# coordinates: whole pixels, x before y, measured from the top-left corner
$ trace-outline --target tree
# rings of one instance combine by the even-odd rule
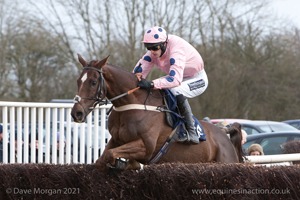
[[[58,97],[71,98],[74,94],[75,88],[76,88],[75,84],[71,86],[66,85],[67,81],[73,80],[73,78],[78,73],[74,65],[70,66],[66,65],[68,59],[59,54],[61,51],[62,45],[60,39],[53,36],[46,30],[39,26],[42,24],[33,22],[29,23],[23,23],[29,19],[23,17],[23,20],[18,21],[14,29],[7,33],[8,45],[7,44],[6,67],[10,72],[10,80],[13,85],[9,88],[13,88],[9,96],[16,99],[26,101],[48,101],[55,96]]]
[[[9,46],[9,42],[10,38],[7,33],[12,29],[14,23],[17,19],[19,17],[18,13],[21,11],[17,8],[17,2],[10,2],[9,4],[4,0],[0,0],[0,43],[1,47],[0,52],[0,78],[1,82],[0,87],[0,93],[1,99],[5,99],[2,97],[9,96],[9,93],[13,93],[15,88],[11,87],[13,83],[10,79],[11,74],[12,76],[10,69],[8,64],[7,66],[6,60],[8,52],[7,51]]]
[[[109,63],[121,66],[131,71],[139,58],[146,52],[141,40],[146,28],[156,25],[161,25],[171,34],[179,35],[191,43],[201,54],[205,62],[205,69],[209,78],[209,86],[206,92],[198,98],[191,100],[195,115],[200,118],[206,116],[217,118],[226,117],[260,119],[282,119],[298,115],[297,106],[300,93],[293,85],[298,84],[299,68],[299,29],[287,26],[287,22],[274,23],[272,14],[266,9],[270,1],[250,0],[206,0],[202,1],[194,0],[181,0],[177,1],[167,0],[140,1],[134,0],[109,0],[105,1],[87,0],[51,0],[35,1],[29,0],[31,7],[25,7],[28,12],[22,15],[11,12],[1,12],[2,17],[0,41],[3,47],[0,57],[2,67],[0,94],[7,94],[7,87],[11,92],[11,97],[27,100],[47,99],[73,96],[75,91],[75,78],[79,67],[76,54],[80,53],[88,59],[100,59],[110,54]],[[147,78],[152,79],[162,75],[162,73],[154,70]],[[40,96],[33,93],[41,90],[46,94]],[[45,72],[52,74],[48,80],[44,75]],[[37,78],[30,70],[39,73]],[[5,4],[1,11],[8,10]],[[17,24],[23,18],[27,20]],[[18,80],[18,87],[13,83]],[[36,88],[31,85],[42,85]],[[69,84],[71,78],[74,85]],[[54,93],[44,92],[56,90]],[[17,88],[16,92],[10,88]]]

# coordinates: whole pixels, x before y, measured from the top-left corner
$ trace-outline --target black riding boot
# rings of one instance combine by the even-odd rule
[[[187,142],[189,142],[197,144],[199,143],[199,139],[198,135],[195,130],[194,126],[194,122],[192,114],[192,111],[187,99],[183,95],[179,95],[175,97],[177,98],[177,103],[181,116],[182,114],[186,121],[185,125],[188,132],[188,135]]]

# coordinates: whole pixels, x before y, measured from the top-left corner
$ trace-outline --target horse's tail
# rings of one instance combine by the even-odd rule
[[[230,139],[232,143],[235,148],[236,152],[238,156],[239,161],[241,164],[244,160],[244,158],[242,146],[242,136],[241,125],[238,123],[233,123],[228,129],[227,127],[226,133],[230,135]]]

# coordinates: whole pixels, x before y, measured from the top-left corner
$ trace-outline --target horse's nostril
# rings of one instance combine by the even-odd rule
[[[83,117],[83,112],[79,111],[77,112],[71,112],[71,115],[74,121],[77,122],[82,121]]]
[[[83,115],[83,112],[76,112],[76,117],[79,119],[81,119]]]

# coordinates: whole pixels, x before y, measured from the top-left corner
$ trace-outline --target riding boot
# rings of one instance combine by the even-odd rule
[[[193,143],[197,144],[199,143],[199,139],[198,135],[195,130],[193,117],[191,108],[189,104],[187,99],[182,94],[177,96],[176,95],[177,101],[177,103],[181,116],[182,114],[185,119],[185,125],[188,132],[188,137],[187,141]]]

